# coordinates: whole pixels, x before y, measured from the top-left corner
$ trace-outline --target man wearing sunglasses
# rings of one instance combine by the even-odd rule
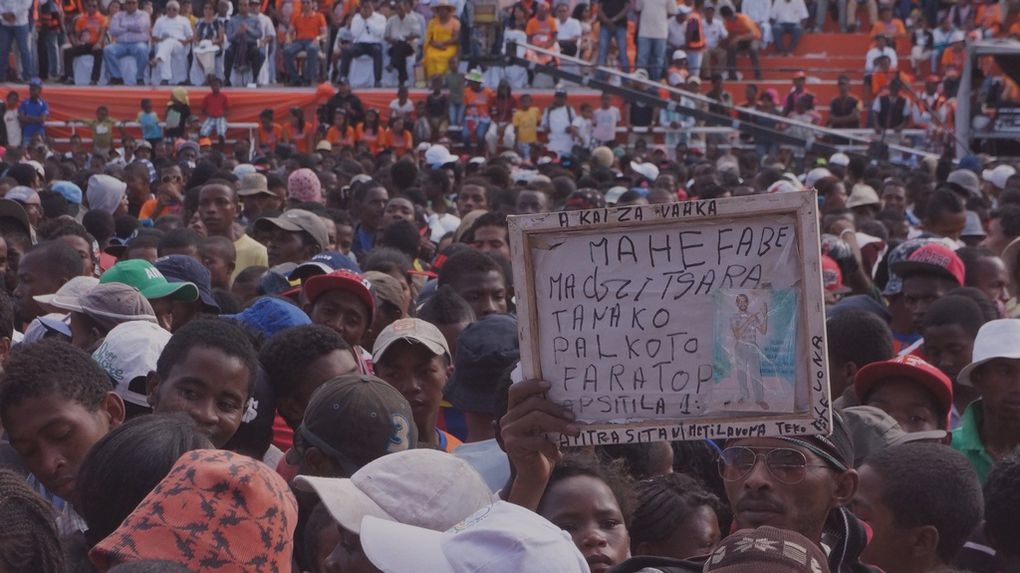
[[[860,563],[858,558],[867,541],[864,525],[845,507],[853,497],[858,485],[858,475],[852,468],[853,444],[842,417],[834,411],[832,436],[739,439],[728,442],[719,457],[719,472],[723,479],[737,529],[754,528],[767,525],[795,531],[832,549],[829,554],[829,564],[832,572],[869,571],[874,570]]]

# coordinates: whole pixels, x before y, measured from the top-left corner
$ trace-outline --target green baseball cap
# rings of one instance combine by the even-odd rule
[[[142,259],[132,259],[119,262],[105,272],[100,279],[100,284],[111,283],[121,283],[136,288],[147,299],[157,299],[167,297],[177,301],[188,302],[196,301],[199,297],[199,292],[197,286],[190,282],[169,282],[157,268],[147,261]]]

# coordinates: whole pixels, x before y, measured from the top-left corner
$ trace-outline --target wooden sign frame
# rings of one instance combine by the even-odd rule
[[[674,203],[511,216],[508,220],[519,327],[522,372],[525,379],[543,379],[540,351],[541,336],[536,281],[543,279],[535,275],[533,247],[542,244],[543,236],[571,234],[597,235],[608,230],[695,229],[697,224],[778,215],[793,215],[800,274],[797,323],[796,370],[794,392],[794,413],[721,413],[717,416],[700,416],[685,420],[585,424],[579,437],[557,436],[561,445],[568,446],[751,437],[773,437],[830,433],[832,412],[829,391],[825,325],[825,310],[820,263],[820,249],[816,193],[809,191]]]

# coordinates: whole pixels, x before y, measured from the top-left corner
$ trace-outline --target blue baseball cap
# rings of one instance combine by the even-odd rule
[[[323,251],[301,264],[290,273],[288,277],[290,281],[303,280],[316,275],[327,274],[336,270],[349,270],[358,273],[362,273],[357,263],[350,258],[336,251]]]
[[[270,337],[287,328],[312,324],[311,319],[297,306],[279,298],[271,297],[261,297],[241,312],[233,315],[222,315],[223,318],[232,319],[242,323],[259,331]]]
[[[197,287],[199,295],[198,299],[202,302],[205,311],[216,314],[220,313],[221,309],[211,292],[211,276],[209,270],[194,258],[186,255],[170,255],[159,258],[155,261],[155,266],[170,283],[191,283]]]
[[[51,186],[52,190],[63,196],[70,204],[79,205],[82,203],[82,190],[75,184],[69,181],[56,181]]]

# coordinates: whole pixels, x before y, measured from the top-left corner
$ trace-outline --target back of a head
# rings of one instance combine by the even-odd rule
[[[963,212],[965,207],[963,202],[959,195],[950,189],[940,188],[933,192],[927,204],[924,218],[927,223],[931,223],[937,221],[945,214],[953,214]]]
[[[1000,196],[1000,206],[989,215],[992,220],[998,220],[998,225],[1004,237],[1009,241],[1020,236],[1020,204],[1001,204],[1002,200]]]
[[[65,569],[64,557],[54,521],[52,507],[36,494],[28,485],[23,477],[8,470],[0,470],[0,506],[4,515],[0,522],[0,570],[13,572],[26,571],[41,573],[63,573]]]
[[[982,290],[974,287],[965,286],[951,289],[946,294],[946,296],[955,296],[967,298],[976,304],[979,310],[983,322],[987,322],[999,318],[998,310],[995,305]]]
[[[449,285],[443,285],[438,288],[435,294],[430,297],[417,311],[416,317],[434,325],[439,326],[473,322],[476,318],[474,311],[468,302],[454,291]]]
[[[101,246],[112,237],[116,235],[116,227],[114,219],[112,215],[104,211],[95,210],[91,210],[86,212],[82,218],[82,223],[88,232],[94,236]]]
[[[965,286],[978,286],[978,279],[980,276],[980,267],[982,259],[992,258],[996,257],[995,253],[985,247],[979,246],[968,246],[957,249],[955,252],[964,264],[965,274]]]
[[[278,400],[293,395],[305,378],[305,368],[320,358],[338,350],[342,351],[351,349],[349,345],[340,334],[331,328],[320,325],[305,325],[285,329],[274,335],[264,344],[259,354],[259,359],[269,378],[270,383]]]
[[[184,227],[171,230],[160,238],[157,248],[158,253],[160,257],[170,254],[191,254],[187,252],[193,249],[195,254],[199,253],[204,239],[195,231],[189,228]]]
[[[412,269],[412,261],[406,254],[396,249],[387,247],[376,247],[367,255],[363,263],[360,265],[363,272],[373,271],[377,271],[389,274],[394,271],[405,273]]]
[[[894,355],[891,329],[882,319],[872,313],[861,311],[848,311],[826,320],[827,344],[830,367],[839,367],[851,361],[859,368],[871,363],[891,359]]]
[[[35,245],[26,253],[25,258],[31,257],[33,261],[42,262],[41,269],[56,278],[68,280],[83,273],[83,262],[79,253],[65,242],[58,240],[52,240]]]
[[[86,534],[91,546],[113,532],[144,498],[167,474],[180,457],[187,451],[212,448],[212,444],[186,414],[140,416],[128,421],[99,440],[89,451],[80,468],[77,483],[78,491],[81,495],[80,511],[89,528]]]
[[[959,325],[970,337],[975,337],[981,326],[986,322],[981,309],[977,303],[968,297],[956,295],[948,295],[938,299],[932,303],[925,314],[922,325],[922,329],[951,325]]]
[[[991,545],[998,552],[1013,559],[1020,557],[1020,519],[1016,519],[1020,511],[1020,457],[1013,455],[1004,459],[994,466],[989,474],[984,487],[984,529]]]
[[[215,348],[232,357],[238,358],[245,366],[249,374],[248,398],[252,396],[258,364],[256,351],[243,330],[238,326],[226,320],[211,318],[192,320],[175,332],[165,347],[157,362],[156,372],[162,380],[167,380],[174,366],[183,362],[192,348]]]
[[[707,506],[715,512],[721,505],[719,498],[712,494],[695,478],[682,473],[671,473],[657,476],[635,483],[636,502],[634,514],[628,529],[631,539],[632,554],[641,555],[639,547],[644,543],[667,540],[699,507]]]
[[[384,230],[380,239],[380,244],[399,251],[410,259],[417,258],[420,248],[421,236],[414,223],[405,220],[401,220],[392,223]]]
[[[887,448],[865,460],[862,473],[870,468],[880,479],[881,500],[891,511],[895,524],[901,527],[935,526],[939,534],[937,553],[943,563],[950,564],[974,530],[981,523],[983,512],[983,499],[980,482],[970,463],[964,455],[942,444],[930,443],[908,443]]]

